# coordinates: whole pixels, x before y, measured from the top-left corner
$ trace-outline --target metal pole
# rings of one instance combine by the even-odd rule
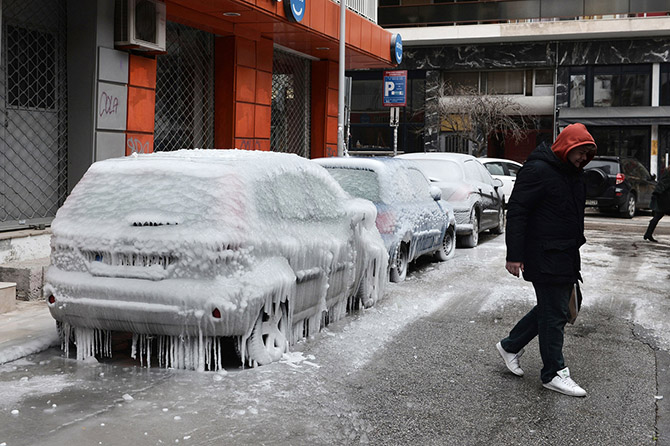
[[[343,156],[344,150],[344,113],[345,101],[344,97],[345,91],[345,52],[346,28],[345,24],[346,8],[346,0],[340,0],[340,20],[339,43],[339,71],[338,94],[338,127],[337,132],[338,144],[337,153],[339,157]]]

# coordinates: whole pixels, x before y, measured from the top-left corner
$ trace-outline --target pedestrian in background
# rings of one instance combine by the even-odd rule
[[[579,248],[585,243],[584,230],[585,187],[582,177],[583,168],[596,154],[596,143],[584,125],[579,123],[569,125],[560,133],[550,148],[546,143],[537,147],[517,174],[515,185],[507,206],[506,243],[507,247],[506,270],[518,278],[521,273],[525,280],[532,282],[538,302],[496,346],[508,369],[517,376],[524,376],[519,361],[526,345],[537,335],[543,364],[541,379],[544,387],[570,396],[585,396],[587,392],[573,381],[562,353],[565,326],[569,319],[569,300],[576,281],[581,280]]]
[[[644,239],[653,242],[658,242],[653,236],[653,233],[658,223],[665,214],[670,214],[670,168],[666,168],[664,172],[661,176],[652,194],[650,209],[652,210],[653,216],[644,235]]]

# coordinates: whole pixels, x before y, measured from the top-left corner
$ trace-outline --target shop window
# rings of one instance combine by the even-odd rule
[[[651,105],[651,65],[622,65],[620,66],[577,67],[571,69],[570,80],[570,107],[574,108],[585,107],[606,107],[645,106]]]
[[[535,85],[542,86],[553,85],[554,71],[552,70],[535,70]]]
[[[448,85],[456,90],[479,91],[479,72],[442,72],[442,80]]]
[[[487,93],[492,94],[508,94],[513,95],[524,94],[524,71],[494,71],[486,73],[487,81]]]

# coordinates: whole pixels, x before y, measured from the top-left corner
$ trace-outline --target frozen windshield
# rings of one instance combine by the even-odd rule
[[[379,180],[376,172],[367,169],[336,167],[327,166],[328,170],[331,174],[340,184],[346,192],[355,197],[366,199],[378,204],[381,201],[380,194]]]
[[[463,181],[463,176],[461,168],[457,162],[449,160],[421,159],[412,159],[413,162],[419,165],[424,172],[431,181]]]

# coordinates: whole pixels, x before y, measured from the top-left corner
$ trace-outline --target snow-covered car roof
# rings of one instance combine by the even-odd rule
[[[206,238],[211,230],[243,231],[249,228],[250,206],[272,206],[272,182],[274,178],[293,172],[297,177],[303,172],[309,172],[332,186],[331,190],[343,199],[346,195],[337,182],[322,168],[311,161],[293,154],[236,150],[200,150],[196,149],[135,155],[127,157],[110,159],[94,163],[77,185],[57,214],[52,225],[53,234],[75,236],[82,232],[92,235],[97,232],[112,236],[136,226],[171,226],[172,237],[179,237],[182,232],[193,238],[193,227],[201,228],[201,237]],[[290,209],[291,203],[284,203],[283,210]],[[258,203],[258,199],[269,199]]]
[[[316,159],[315,161],[326,168],[340,168],[358,170],[367,170],[377,173],[376,177],[367,179],[358,175],[346,177],[346,181],[339,181],[344,189],[352,195],[365,198],[376,203],[381,202],[388,203],[414,200],[413,185],[409,183],[408,178],[403,174],[399,174],[400,170],[413,167],[421,171],[421,167],[412,161],[388,157],[332,157]]]
[[[503,162],[515,164],[519,166],[523,165],[517,161],[512,160],[508,159],[498,158],[483,157],[481,158],[477,158],[478,160],[484,164],[486,163],[493,162]]]

